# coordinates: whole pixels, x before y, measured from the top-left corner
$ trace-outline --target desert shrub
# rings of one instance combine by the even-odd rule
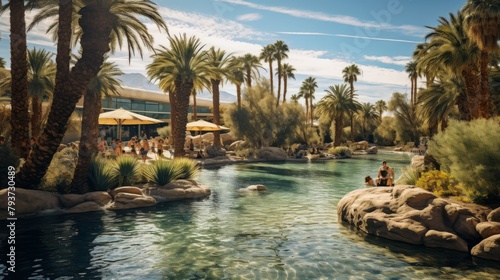
[[[422,173],[421,176],[416,183],[416,186],[432,192],[440,197],[445,196],[459,196],[463,195],[462,190],[463,186],[460,185],[457,180],[447,173],[443,171],[437,170],[432,170],[427,172]]]
[[[118,185],[118,176],[117,171],[114,167],[107,159],[100,156],[94,156],[91,161],[89,169],[89,174],[88,178],[91,189],[99,191],[103,191],[114,188]]]
[[[329,155],[330,154],[333,154],[343,156],[350,158],[352,156],[352,152],[350,148],[345,146],[340,146],[336,147],[333,147],[328,150]]]
[[[173,160],[173,165],[180,170],[180,174],[178,178],[176,179],[193,179],[199,172],[200,171],[198,166],[197,165],[194,161],[187,158],[179,158]]]
[[[6,144],[0,145],[0,174],[2,174],[0,177],[0,189],[7,188],[8,179],[6,175],[7,173],[8,175],[8,170],[9,166],[14,166],[12,167],[17,168],[20,162],[19,157],[14,151],[10,145],[11,144],[4,143]]]
[[[374,134],[374,139],[375,143],[379,145],[386,146],[394,145],[396,138],[397,133],[396,133],[394,117],[384,117],[381,124],[375,129]]]
[[[418,180],[419,180],[420,174],[419,169],[411,166],[409,166],[402,169],[402,172],[400,176],[395,182],[395,184],[410,185],[416,185]]]
[[[141,169],[137,158],[129,155],[121,155],[116,158],[116,160],[113,165],[113,168],[115,168],[118,178],[118,186],[130,185],[136,182],[140,177]]]
[[[63,149],[59,152],[55,153],[45,175],[42,180],[40,185],[41,189],[49,191],[56,191],[60,193],[68,193],[70,189],[71,184],[78,160],[78,150],[68,147]]]
[[[152,164],[143,166],[143,174],[148,182],[153,183],[160,185],[164,185],[179,178],[182,172],[181,168],[177,165],[174,164],[174,161],[158,160]]]
[[[428,143],[428,153],[432,155],[441,165],[441,169],[447,172],[457,180],[464,185],[466,193],[475,201],[496,201],[500,200],[500,143],[500,125],[494,120],[478,119],[470,122],[452,121],[444,132],[438,134]]]
[[[171,127],[169,126],[164,126],[166,127],[158,128],[157,131],[158,135],[162,138],[164,139],[171,136]]]

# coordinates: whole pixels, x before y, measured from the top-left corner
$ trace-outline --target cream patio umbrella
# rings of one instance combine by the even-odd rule
[[[112,111],[99,114],[99,125],[118,125],[119,139],[121,139],[121,125],[136,125],[149,124],[162,123],[163,121],[152,118],[129,111],[122,108]]]
[[[229,128],[222,126],[203,120],[200,120],[196,121],[187,123],[186,128],[186,130],[191,131],[216,131],[225,130]]]

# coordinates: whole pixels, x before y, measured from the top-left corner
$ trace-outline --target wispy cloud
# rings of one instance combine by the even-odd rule
[[[407,25],[400,25],[402,26],[393,25],[388,22],[363,21],[354,17],[342,15],[333,15],[320,12],[292,9],[280,6],[270,6],[252,3],[247,1],[239,0],[217,0],[217,1],[236,5],[240,5],[255,9],[269,11],[277,13],[284,14],[295,17],[322,21],[331,22],[363,28],[387,30],[392,31],[397,31],[407,35],[422,37],[426,32],[425,28],[417,26]]]
[[[377,61],[388,64],[399,65],[403,66],[407,64],[407,63],[411,61],[411,57],[407,56],[398,56],[394,57],[384,56],[366,56],[366,54],[363,58],[367,60],[373,61]]]
[[[247,13],[249,14],[244,14],[237,17],[237,20],[244,21],[255,21],[260,19],[263,17],[260,14],[256,13]]]
[[[419,41],[403,40],[401,39],[387,38],[373,37],[361,36],[342,34],[334,34],[315,32],[276,32],[279,34],[296,35],[317,36],[322,36],[343,37],[347,38],[364,39],[382,41],[398,42],[407,43],[411,43],[413,44],[418,43],[422,43]]]

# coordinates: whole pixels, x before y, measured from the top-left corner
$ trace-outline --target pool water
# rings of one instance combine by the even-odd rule
[[[199,200],[163,203],[153,207],[104,213],[90,213],[18,219],[16,230],[16,273],[13,279],[498,279],[500,264],[472,258],[467,254],[441,249],[430,249],[386,240],[366,235],[338,222],[336,205],[345,194],[355,189],[364,188],[363,182],[366,175],[374,176],[383,159],[400,174],[401,168],[409,164],[410,155],[382,152],[377,155],[356,156],[355,158],[317,163],[262,163],[226,166],[203,169],[196,179],[212,189],[211,197]],[[6,239],[2,236],[0,275],[6,275]],[[265,192],[245,192],[240,189],[253,184],[263,184],[269,189]],[[5,220],[0,226],[5,227]]]

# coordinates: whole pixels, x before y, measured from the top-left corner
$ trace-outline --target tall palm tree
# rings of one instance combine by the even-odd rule
[[[298,101],[300,98],[299,94],[293,94],[290,98],[292,102],[297,103],[298,103]]]
[[[463,77],[465,84],[466,91],[464,96],[460,96],[457,100],[462,119],[467,120],[480,117],[477,96],[479,89],[479,75],[478,71],[479,55],[479,50],[476,44],[472,42],[466,33],[463,25],[464,19],[462,14],[458,12],[458,15],[450,14],[450,21],[442,16],[439,20],[440,24],[436,27],[428,27],[433,31],[426,36],[426,39],[430,39],[424,54],[418,63],[425,65],[432,65],[439,70]]]
[[[199,39],[194,36],[187,38],[186,34],[169,38],[170,48],[163,46],[156,50],[156,54],[152,63],[147,66],[147,72],[149,77],[154,80],[158,80],[160,88],[169,94],[171,107],[172,135],[174,147],[174,157],[184,157],[185,135],[189,105],[189,98],[193,89],[199,87],[198,85],[205,85],[210,84],[210,73],[214,70],[207,60],[207,56]]]
[[[362,128],[364,136],[364,139],[367,140],[368,138],[367,128],[367,124],[368,124],[374,121],[378,120],[379,117],[377,113],[376,109],[374,105],[370,103],[362,103],[359,110],[358,115],[362,122]]]
[[[208,63],[212,68],[210,74],[211,91],[213,96],[213,107],[214,123],[219,126],[220,122],[220,96],[219,87],[221,83],[230,75],[232,69],[229,68],[233,66],[231,63],[231,55],[220,49],[215,49],[215,47],[211,47],[207,53],[207,57]],[[220,131],[214,131],[214,146],[221,146]]]
[[[315,78],[311,77],[308,77],[303,81],[300,92],[299,91],[299,96],[304,98],[306,102],[306,124],[309,117],[311,127],[313,123],[313,115],[312,100],[314,99],[314,95],[315,91],[318,86]]]
[[[354,98],[354,84],[357,80],[357,75],[361,75],[361,71],[357,65],[355,64],[351,64],[343,69],[342,71],[344,80],[344,82],[348,83],[350,87],[350,90],[351,98]],[[355,137],[354,128],[354,112],[350,112],[350,119],[351,137],[351,141],[354,141],[354,135]]]
[[[258,68],[262,68],[260,63],[258,57],[249,53],[247,53],[241,57],[241,60],[242,66],[245,72],[245,78],[247,90],[251,88],[252,81],[252,77],[258,77],[259,75]]]
[[[345,83],[341,85],[337,85],[331,86],[325,91],[328,94],[320,100],[317,105],[317,113],[321,115],[321,114],[325,114],[329,116],[335,123],[334,134],[334,146],[340,146],[342,139],[342,132],[344,124],[343,123],[344,117],[352,111],[356,110],[359,105],[351,96],[351,92],[349,88]]]
[[[499,50],[498,41],[500,38],[500,14],[500,1],[496,0],[468,0],[462,9],[462,11],[465,15],[465,22],[467,26],[467,32],[469,36],[479,47],[481,51],[480,58],[480,69],[481,77],[480,96],[479,100],[480,104],[480,113],[481,117],[488,118],[490,117],[489,106],[489,101],[490,97],[489,92],[489,83],[488,72],[489,54]]]
[[[374,105],[379,117],[379,121],[382,122],[382,118],[383,112],[387,110],[388,108],[386,102],[383,100],[379,100],[377,101],[376,101],[375,105]]]
[[[231,59],[231,64],[232,64],[230,68],[231,69],[230,74],[228,77],[229,81],[235,84],[236,88],[237,100],[237,104],[238,108],[241,108],[241,86],[243,83],[245,79],[244,68],[243,69],[242,57],[234,57],[234,55]]]
[[[273,71],[272,64],[275,58],[276,51],[276,46],[273,44],[267,44],[269,45],[263,47],[260,54],[259,59],[263,60],[269,64],[269,71],[270,79],[271,93],[275,94],[274,93],[273,78]]]
[[[415,61],[411,61],[406,64],[405,69],[406,73],[408,73],[408,77],[410,78],[411,84],[411,92],[410,96],[411,96],[410,101],[413,106],[416,104],[417,90],[417,81],[418,75],[417,66],[417,62]]]
[[[27,87],[29,96],[31,101],[31,134],[33,138],[37,139],[40,133],[42,124],[42,102],[45,97],[52,97],[52,93],[54,89],[55,71],[55,64],[51,59],[53,54],[45,50],[38,50],[35,48],[28,51],[28,83]],[[0,81],[0,92],[10,91],[12,79],[10,75]]]
[[[289,78],[294,79],[295,79],[295,77],[294,73],[296,70],[293,66],[287,63],[284,63],[282,67],[282,72],[284,84],[283,91],[283,103],[286,102],[286,97],[288,80]]]
[[[145,18],[162,28],[166,30],[166,26],[158,12],[155,4],[147,0],[110,0],[104,1],[80,0],[83,5],[78,12],[81,17],[78,21],[82,32],[80,43],[82,50],[82,56],[68,74],[69,68],[69,54],[71,38],[71,27],[73,8],[72,1],[64,0],[59,0],[58,53],[56,59],[57,66],[56,83],[54,94],[54,98],[45,128],[27,160],[16,178],[21,185],[28,187],[35,187],[39,183],[45,172],[65,133],[68,121],[78,101],[86,90],[90,80],[96,76],[103,63],[105,54],[109,52],[114,46],[121,47],[123,40],[126,40],[128,52],[133,53],[137,50],[142,54],[142,45],[152,50],[153,37],[147,32],[147,27],[143,22]],[[114,38],[116,43],[110,44]]]
[[[282,60],[288,58],[288,54],[289,50],[288,46],[284,41],[280,40],[279,40],[274,43],[275,48],[275,52],[274,56],[277,62],[278,68],[278,89],[277,93],[276,106],[279,106],[281,88],[282,68]]]
[[[115,64],[105,61],[97,75],[90,82],[84,96],[84,100],[81,126],[83,127],[80,140],[78,158],[78,162],[75,171],[71,187],[72,190],[77,190],[81,193],[89,192],[88,179],[89,169],[92,156],[97,153],[97,140],[99,133],[99,115],[102,109],[101,100],[103,95],[117,95],[119,90],[121,81],[117,77],[124,74]]]

